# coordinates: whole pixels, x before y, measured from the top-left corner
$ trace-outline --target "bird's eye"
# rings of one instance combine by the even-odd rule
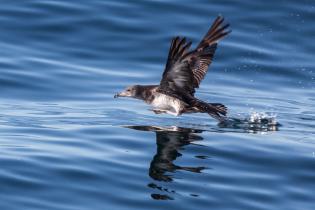
[[[127,92],[130,92],[130,89],[127,89]]]

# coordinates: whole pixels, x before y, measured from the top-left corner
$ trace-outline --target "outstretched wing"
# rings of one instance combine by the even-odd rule
[[[188,60],[185,60],[185,56],[187,55],[191,42],[186,43],[186,38],[175,37],[172,41],[169,52],[165,69],[160,84],[160,89],[175,92],[179,90],[188,92],[193,94],[194,90],[193,84],[194,78],[193,73],[190,67]]]
[[[162,76],[162,80],[161,80],[159,89],[164,90],[168,92],[175,92],[179,90],[183,91],[187,91],[192,94],[194,90],[193,85],[194,78],[192,70],[191,70],[189,62],[185,58],[191,45],[191,41],[187,43],[185,38],[176,37],[172,40],[171,44],[166,65],[166,67]]]
[[[229,26],[228,24],[221,26],[224,20],[222,17],[218,17],[213,24],[205,36],[199,44],[196,49],[190,52],[188,51],[191,45],[191,41],[187,43],[185,38],[181,38],[177,37],[172,40],[166,65],[159,88],[159,90],[164,92],[173,93],[184,92],[193,95],[195,91],[195,88],[198,88],[201,81],[204,77],[211,62],[215,52],[217,45],[218,41],[230,32],[224,30]]]
[[[194,75],[194,88],[198,88],[201,82],[204,78],[208,70],[209,66],[212,62],[215,52],[217,48],[217,42],[221,39],[223,38],[231,32],[230,30],[226,30],[229,26],[229,24],[224,24],[224,18],[220,16],[218,17],[217,17],[208,31],[195,50],[190,53],[188,57],[189,57],[192,71]]]

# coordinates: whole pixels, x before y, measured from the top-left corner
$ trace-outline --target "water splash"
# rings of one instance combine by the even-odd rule
[[[273,113],[269,113],[261,112],[261,113],[253,111],[254,112],[251,112],[249,116],[246,118],[244,119],[248,121],[248,123],[255,124],[260,124],[273,125],[277,125],[278,123],[276,119],[277,115]]]
[[[252,133],[262,133],[270,131],[278,131],[278,130],[281,125],[277,121],[277,116],[275,113],[261,112],[252,111],[248,114],[237,114],[237,116],[233,116],[229,117],[224,121],[218,124],[222,128],[224,128],[241,129],[247,132]]]

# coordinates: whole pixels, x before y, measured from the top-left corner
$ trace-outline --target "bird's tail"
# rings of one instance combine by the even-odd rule
[[[203,51],[208,48],[212,46],[215,48],[218,41],[223,38],[231,32],[231,30],[226,30],[229,26],[229,24],[224,24],[224,19],[222,16],[218,16],[215,20],[210,28],[199,44],[196,49],[198,51]]]
[[[225,117],[225,116],[227,113],[227,109],[223,104],[215,103],[207,103],[197,99],[195,99],[192,104],[193,106],[197,108],[202,112],[208,113],[208,114],[216,119],[221,122],[224,121]]]
[[[227,107],[225,105],[218,103],[208,103],[209,105],[215,107],[219,113],[225,116],[227,113]]]

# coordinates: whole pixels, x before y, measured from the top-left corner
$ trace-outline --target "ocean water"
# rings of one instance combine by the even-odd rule
[[[0,185],[0,209],[56,209],[75,210],[106,209],[114,210],[133,209],[191,209],[242,210],[246,209],[265,210],[315,210],[315,64],[314,60],[315,44],[315,2],[311,0],[291,1],[230,1],[226,0],[196,1],[126,1],[102,1],[30,0],[16,1],[2,0],[0,10]],[[198,97],[206,101],[224,103],[229,109],[228,122],[218,123],[207,115],[197,114],[175,117],[167,115],[154,115],[143,102],[130,99],[114,99],[113,95],[129,84],[158,84],[163,71],[171,38],[177,35],[185,36],[197,44],[217,15],[223,15],[231,25],[232,33],[220,43],[210,70],[197,93]]]

